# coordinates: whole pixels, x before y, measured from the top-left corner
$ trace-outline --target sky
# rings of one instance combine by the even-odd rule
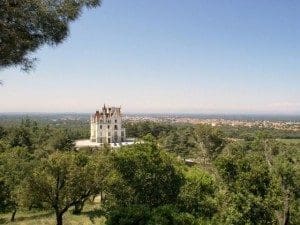
[[[0,71],[0,80],[4,80],[4,85],[0,87],[0,112],[93,112],[104,104],[122,106],[123,112],[160,113],[216,113],[233,114],[237,113],[288,114],[300,114],[300,0],[245,0],[188,0],[184,1],[160,0],[104,0],[100,8],[85,10],[80,18],[70,26],[70,35],[63,44],[53,47],[44,46],[32,55],[38,58],[35,69],[28,74],[21,72],[19,68],[8,68]]]

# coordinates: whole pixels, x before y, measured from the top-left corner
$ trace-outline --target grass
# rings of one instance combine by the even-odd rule
[[[34,211],[30,212],[26,211],[20,211],[16,213],[15,222],[10,222],[11,213],[0,214],[0,224],[23,225],[56,225],[56,219],[54,213],[51,211]],[[63,221],[64,225],[105,225],[105,218],[100,208],[99,209],[99,204],[86,204],[83,211],[80,215],[73,215],[71,210],[70,210],[64,214]]]
[[[288,144],[300,144],[300,139],[277,139],[278,141]]]

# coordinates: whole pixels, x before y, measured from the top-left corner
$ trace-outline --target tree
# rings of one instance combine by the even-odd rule
[[[171,205],[166,205],[158,207],[152,211],[151,216],[147,225],[199,225],[199,224],[196,218],[191,214],[184,212],[180,212],[175,206]]]
[[[111,169],[111,162],[109,161],[110,157],[109,152],[105,152],[105,149],[102,149],[101,152],[95,152],[91,155],[90,156],[88,169],[93,171],[84,171],[90,173],[93,175],[94,181],[89,187],[91,195],[87,197],[82,199],[76,203],[75,202],[73,214],[80,214],[83,208],[85,202],[88,198],[88,197],[93,196],[91,197],[98,195],[100,192],[101,200],[102,202],[103,200],[103,191],[105,190],[105,186],[107,182],[108,174],[110,173]],[[81,175],[84,176],[84,174]]]
[[[48,204],[55,210],[57,225],[62,225],[63,221],[63,215],[70,207],[85,201],[89,197],[99,192],[99,187],[97,181],[99,177],[97,173],[102,172],[97,169],[97,163],[88,156],[82,153],[78,154],[71,152],[55,152],[47,158],[43,159],[34,171],[29,180],[29,186],[28,190],[30,194],[34,195],[34,198]]]
[[[181,127],[176,130],[173,130],[169,132],[166,136],[162,138],[162,147],[168,151],[173,152],[182,157],[183,158],[185,158],[193,156],[197,151],[197,141],[195,137],[195,133],[193,127],[189,126],[185,127]]]
[[[1,186],[6,188],[5,194],[6,198],[5,203],[6,210],[12,211],[12,215],[11,220],[14,221],[15,215],[22,201],[24,196],[22,192],[27,177],[31,175],[31,172],[33,168],[34,164],[33,158],[26,148],[16,147],[6,151],[0,155],[0,168],[1,182],[2,182]]]
[[[221,152],[224,147],[226,143],[226,142],[223,137],[223,133],[217,129],[207,125],[198,125],[196,128],[196,135],[198,142],[199,142],[203,143],[206,153],[211,159],[213,159]]]
[[[0,139],[4,138],[7,134],[7,133],[6,129],[1,126],[0,127]]]
[[[254,146],[246,144],[235,143],[228,146],[221,155],[220,154],[216,161],[216,166],[221,177],[227,186],[228,191],[227,195],[228,205],[225,215],[225,224],[251,224],[256,225],[276,224],[275,210],[278,208],[279,204],[278,193],[279,195],[278,182],[271,172],[267,161],[263,153]]]
[[[176,164],[176,161],[165,152],[158,149],[154,144],[136,144],[136,145],[125,147],[121,149],[113,155],[112,161],[114,170],[112,172],[110,184],[107,191],[113,196],[118,206],[126,206],[134,204],[143,204],[148,206],[151,208],[166,204],[176,203],[177,197],[180,191],[180,188],[184,181],[183,176],[179,168]]]
[[[12,205],[11,200],[11,195],[9,187],[5,184],[5,181],[1,176],[0,181],[0,212],[4,212],[8,211],[9,207]]]
[[[185,178],[186,180],[185,184],[181,187],[181,191],[179,195],[178,202],[179,207],[183,212],[187,212],[191,214],[196,217],[211,218],[216,212],[216,203],[214,199],[214,196],[216,192],[216,187],[215,182],[212,176],[196,167],[193,167],[188,169],[185,173]]]
[[[50,148],[55,149],[53,150],[69,151],[73,150],[75,146],[74,141],[71,137],[69,133],[65,130],[59,130],[58,132],[54,132],[53,135],[53,137],[49,140],[50,144]]]
[[[14,129],[11,134],[10,138],[9,143],[11,146],[12,147],[23,147],[29,150],[32,150],[34,146],[33,145],[33,139],[29,128],[22,126],[19,127]]]
[[[149,207],[144,205],[129,205],[131,206],[121,207],[110,212],[108,218],[106,222],[106,225],[131,225],[135,224],[140,225],[147,225],[150,218],[150,216],[151,212]]]
[[[300,224],[299,213],[300,215],[300,155],[299,148],[297,149],[296,147],[284,145],[282,149],[279,153],[274,160],[274,168],[275,174],[279,177],[280,183],[280,187],[282,195],[280,197],[282,204],[281,209],[278,214],[278,220],[280,225]]]
[[[50,1],[44,0],[2,0],[0,3],[0,69],[9,66],[20,66],[25,70],[29,70],[33,65],[35,59],[30,57],[30,54],[36,50],[42,45],[47,44],[52,46],[61,43],[68,35],[70,22],[75,20],[81,14],[83,7],[95,7],[101,4],[101,0],[54,0]]]

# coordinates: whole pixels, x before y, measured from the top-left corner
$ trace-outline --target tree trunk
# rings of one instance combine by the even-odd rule
[[[104,197],[102,189],[100,192],[100,201],[102,205],[104,201]]]
[[[63,225],[63,213],[57,212],[56,213],[56,217],[57,225]]]
[[[282,224],[286,225],[289,225],[290,223],[290,213],[289,208],[284,217],[284,223]]]
[[[18,209],[14,209],[14,210],[11,217],[11,222],[14,222],[15,221],[15,217],[17,210]]]
[[[283,225],[289,225],[290,223],[290,191],[288,190],[287,189],[284,201],[283,217],[282,224]],[[282,188],[286,189],[285,187]]]
[[[85,201],[83,200],[75,204],[73,212],[73,214],[78,215],[82,212],[84,205]]]

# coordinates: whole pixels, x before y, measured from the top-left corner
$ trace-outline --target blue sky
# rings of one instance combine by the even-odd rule
[[[296,0],[254,0],[250,1],[230,0],[201,0],[173,1],[169,0],[159,1],[142,0],[138,1],[104,0],[102,7],[84,12],[80,19],[71,25],[69,38],[62,44],[54,48],[44,47],[34,54],[39,60],[36,65],[36,69],[29,74],[25,74],[17,68],[10,68],[0,71],[0,79],[4,80],[4,86],[0,87],[0,112],[92,112],[104,103],[122,106],[125,112],[223,113],[261,113],[300,114],[300,1]]]

